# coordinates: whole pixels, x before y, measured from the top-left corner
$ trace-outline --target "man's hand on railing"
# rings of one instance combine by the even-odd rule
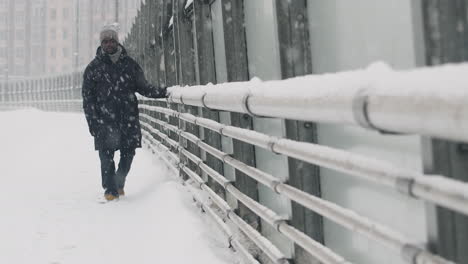
[[[171,94],[171,92],[173,88],[171,87],[163,87],[161,88],[165,89],[165,98],[169,98]]]

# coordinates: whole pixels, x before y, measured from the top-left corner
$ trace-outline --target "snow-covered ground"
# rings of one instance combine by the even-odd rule
[[[215,230],[210,230],[207,216],[200,214],[187,191],[159,160],[145,150],[138,149],[126,186],[127,196],[118,201],[102,204],[98,202],[102,194],[98,154],[94,150],[92,139],[88,132],[83,114],[47,113],[36,110],[22,110],[11,112],[0,112],[0,178],[1,182],[0,201],[0,263],[18,264],[27,263],[47,264],[120,263],[197,263],[210,264],[237,263],[235,255],[225,247],[222,235]]]

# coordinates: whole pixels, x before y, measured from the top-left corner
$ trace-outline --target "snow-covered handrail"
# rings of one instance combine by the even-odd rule
[[[332,74],[312,75],[277,81],[261,81],[257,79],[247,82],[230,83],[202,86],[192,86],[188,89],[180,87],[173,87],[168,101],[175,103],[227,111],[245,113],[255,116],[271,117],[298,120],[355,125],[383,132],[393,133],[418,134],[459,141],[468,142],[468,80],[467,76],[468,64],[450,65],[404,71],[393,71],[383,64],[375,64],[366,69]]]
[[[150,117],[150,122],[155,122],[169,130],[174,132],[195,144],[205,151],[227,164],[268,187],[273,191],[288,198],[321,215],[349,229],[357,232],[377,241],[398,252],[410,263],[432,263],[434,264],[451,263],[419,247],[403,235],[380,224],[364,217],[352,211],[304,192],[287,184],[277,181],[275,177],[239,161],[231,157],[227,154],[208,145],[192,134],[186,132],[166,123]],[[247,197],[241,193],[236,189],[231,191],[232,184],[222,181],[217,182],[245,205],[272,226],[300,245],[297,236],[289,236],[281,231],[281,225],[286,222],[280,219],[270,210]],[[199,165],[204,162],[199,158],[178,146],[179,153],[183,152],[185,156],[197,164],[199,168],[204,169]],[[329,262],[320,254],[314,254],[310,248],[305,248],[310,253],[325,263],[337,263],[336,260]],[[168,140],[168,136],[154,129],[149,124],[143,124],[163,139]],[[223,177],[220,175],[213,177],[216,172],[203,170],[216,181]],[[155,110],[162,108],[158,107],[142,106],[142,108]],[[174,140],[170,144],[174,146],[178,145]],[[143,118],[148,118],[146,114],[142,114]],[[177,112],[177,115],[180,119],[181,114]]]

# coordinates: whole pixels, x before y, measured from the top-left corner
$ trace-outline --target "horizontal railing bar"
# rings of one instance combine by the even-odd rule
[[[196,195],[192,192],[194,200],[200,205],[201,209],[207,213],[214,221],[218,226],[221,231],[227,236],[229,246],[234,248],[236,251],[240,252],[244,259],[248,261],[247,263],[255,264],[259,264],[259,262],[253,258],[253,257],[238,240],[234,237],[233,233],[230,228],[226,225],[220,217]],[[189,169],[185,167],[183,169],[189,176],[193,176],[195,174]]]
[[[417,254],[406,259],[410,264],[414,258],[422,258],[429,263],[451,263],[418,247],[414,243],[410,243],[403,235],[389,228],[357,214],[355,212],[319,198],[304,192],[293,187],[279,182],[275,180],[271,180],[266,186],[277,193],[285,195],[288,198],[299,203],[309,209],[314,211],[327,218],[349,229],[357,232],[382,243],[400,253],[405,257],[408,255],[405,250],[408,249]],[[253,206],[255,207],[251,210],[255,212],[260,211],[260,217],[273,226],[277,225],[278,219],[275,220],[269,216],[269,211],[263,211],[253,200],[236,190],[230,193],[248,207]],[[253,171],[257,169],[238,161],[232,164],[234,168],[240,170],[246,167],[250,167]],[[250,174],[248,170],[244,170],[246,175],[253,178]],[[226,189],[229,191],[230,184],[228,184]],[[186,132],[180,131],[179,134],[182,135]],[[195,143],[200,140],[197,138],[193,142]],[[202,145],[198,145],[203,149]],[[222,158],[221,161],[226,162]],[[243,165],[238,167],[235,165]],[[271,175],[269,176],[274,179]]]
[[[253,263],[260,264],[257,260],[253,259],[254,260],[250,259],[253,258],[247,250],[243,247],[242,242],[241,244],[238,240],[234,240],[231,242],[234,247],[238,249],[242,256],[244,256],[244,258],[248,258],[245,260],[251,262],[256,261]]]
[[[260,217],[267,223],[273,227],[279,230],[279,226],[287,226],[286,219],[277,215],[277,214],[268,208],[255,201],[246,195],[241,192],[231,184],[228,184],[225,188],[234,198],[243,204]],[[350,263],[345,261],[342,257],[337,255],[329,249],[325,247],[308,236],[306,239],[310,241],[305,245],[314,245],[314,250],[305,246],[304,249],[314,256],[320,259],[324,263]],[[288,236],[285,234],[290,239],[295,242],[298,240],[295,236]],[[317,254],[317,250],[322,253]]]
[[[31,89],[27,90],[16,90],[14,89],[4,90],[3,93],[1,91],[0,94],[5,95],[20,95],[35,94],[33,95],[42,94],[46,94],[58,92],[80,91],[81,87],[79,88],[67,87],[63,87],[65,88],[50,88],[39,90],[35,90]]]
[[[377,241],[382,242],[391,247],[399,253],[407,263],[414,264],[421,263],[448,264],[453,263],[429,252],[419,247],[414,243],[410,243],[400,234],[382,225],[374,223],[370,220],[363,217],[354,212],[299,190],[291,186],[284,184],[280,184],[277,188],[278,192],[286,197],[323,216],[349,229],[373,238]]]
[[[260,217],[267,223],[273,227],[279,229],[279,226],[290,226],[286,223],[285,219],[279,216],[274,212],[266,207],[255,201],[235,188],[232,184],[229,184],[226,189],[232,196],[242,203]],[[315,251],[310,250],[310,248],[303,248],[311,254],[316,257],[320,259],[323,263],[328,264],[328,263],[332,264],[338,264],[350,263],[345,261],[342,257],[337,255],[329,249],[325,247],[311,238],[306,236],[309,243],[314,245],[314,249],[322,252],[323,256]],[[184,166],[184,170],[186,173],[191,170]],[[297,239],[293,236],[287,237],[294,241]],[[323,257],[324,258],[319,258],[319,255]],[[282,260],[283,258],[278,259]]]
[[[254,264],[258,264],[260,263],[251,256],[251,255],[237,239],[235,239],[232,233],[227,225],[223,223],[223,221],[212,211],[210,207],[201,202],[201,199],[196,199],[201,205],[203,210],[209,214],[214,220],[218,225],[223,232],[228,236],[229,245],[233,247],[239,252],[243,255],[243,258]],[[165,148],[165,152],[170,153],[170,150],[160,143],[158,147]],[[169,166],[174,169],[178,172],[174,165],[166,160],[164,161],[168,164],[173,166]],[[146,133],[150,136],[149,132],[143,131]],[[221,203],[217,200],[217,204]],[[224,202],[224,200],[220,199],[219,200]],[[191,173],[190,176],[194,176]],[[216,197],[220,197],[217,194]],[[150,145],[151,149],[153,147]],[[186,174],[188,172],[185,170]],[[264,239],[267,241],[269,240]]]
[[[252,199],[235,188],[228,188],[232,185],[228,185],[227,191],[229,191],[237,200],[241,202],[253,211],[260,217],[264,220],[269,224],[274,227],[281,221],[285,220],[284,218],[279,216],[271,210],[257,202]],[[190,171],[191,175],[188,175],[201,186],[206,183],[202,179],[188,168],[184,166],[184,170],[189,174],[190,173],[186,171]]]
[[[175,167],[179,162],[178,158],[173,156],[169,149],[165,147],[162,143],[159,143],[158,146],[161,150],[159,151],[153,148],[152,144],[148,144],[151,149],[156,152],[158,152],[163,154],[165,155],[159,155],[168,166],[172,171],[173,173],[177,175],[179,172],[177,168]],[[176,165],[164,156],[166,155],[172,158],[176,163]],[[155,143],[154,142],[148,139],[142,139],[151,143]]]
[[[184,165],[185,166],[181,166],[183,171],[185,171],[190,178],[194,180],[200,189],[205,183],[205,182],[201,177]]]
[[[142,132],[143,134],[147,136],[149,141],[159,147],[165,150],[165,151],[167,150],[169,156],[171,156],[171,158],[179,163],[179,157],[178,157],[171,152],[171,150],[165,146],[162,142],[157,141],[149,132],[143,129]],[[166,141],[167,142],[170,144],[177,144],[169,138],[167,138]],[[160,133],[163,135],[165,134]]]
[[[261,183],[274,189],[279,182],[276,178],[256,168],[247,165],[233,158],[227,154],[203,142],[198,138],[192,134],[185,132],[181,131],[179,135],[191,141],[196,144],[205,151],[211,154],[227,164],[250,176],[252,178]]]
[[[175,133],[177,133],[178,128],[177,127],[161,121],[146,114],[142,113],[139,113],[140,117],[144,118],[161,126],[165,128],[163,129],[167,129]],[[151,124],[146,124],[149,125]]]
[[[205,183],[201,188],[207,192],[209,196],[215,203],[221,209],[228,219],[229,219],[245,234],[268,256],[273,263],[278,264],[285,264],[290,263],[284,255],[268,240],[264,237],[259,234],[254,228],[249,225],[233,212],[232,210],[226,202],[209,187]]]
[[[164,122],[159,122],[157,123],[161,125],[172,131],[176,132],[181,136],[186,139],[194,143],[198,146],[203,148],[206,152],[220,159],[225,159],[223,158],[227,155],[226,154],[217,149],[212,147],[209,145],[205,143],[200,139],[191,133],[185,132],[176,128],[175,127]]]
[[[140,116],[145,118],[151,121],[160,125],[164,124],[163,123],[167,124],[167,126],[171,131],[176,132],[177,129],[178,131],[178,127],[177,127],[173,125],[168,124],[167,123],[153,117],[149,115],[142,113],[140,113]]]
[[[227,212],[230,212],[231,210],[230,206],[229,206],[225,200],[213,191],[213,189],[208,186],[205,182],[201,187],[200,189],[205,191],[212,200],[226,215],[227,218]]]
[[[256,213],[260,210],[259,216],[263,216],[263,219],[268,223],[274,224],[282,221],[283,219],[276,215],[274,212],[252,200],[229,183],[222,185],[225,190],[231,193],[233,197],[242,202],[250,209]],[[311,239],[313,238],[307,238],[313,242],[306,243],[302,245],[314,245],[314,251],[307,248],[303,248],[313,255],[316,255],[317,250],[325,252],[317,254],[321,256],[319,259],[323,259],[325,263],[349,263],[347,262],[343,262],[343,258],[337,255],[319,243]],[[278,251],[270,242],[265,245],[261,244],[255,244],[261,249],[270,257],[275,257],[271,260],[281,260],[273,263],[283,263],[282,260],[287,258],[278,255]],[[200,167],[202,170],[208,168],[202,160],[181,147],[177,149],[184,155],[185,155]],[[204,191],[211,190],[198,175],[194,173],[187,167],[183,165],[183,170],[200,186],[205,186]],[[219,203],[218,206],[222,209],[226,210],[227,215],[229,219],[235,219],[234,213],[230,213],[232,209],[226,209],[230,207],[221,198],[222,202],[218,199],[213,199],[213,201]],[[250,230],[244,226],[237,225],[248,237],[254,236],[253,242],[262,242],[269,241],[266,239],[258,239],[258,235],[252,234],[252,230]],[[221,175],[213,170],[204,170],[208,175],[213,174],[217,174],[217,177],[213,177],[213,179],[222,178]],[[219,196],[212,192],[208,192],[210,197]],[[167,137],[160,137],[166,140],[171,140]],[[251,204],[258,204],[259,209]],[[200,166],[202,163],[206,166]],[[293,237],[289,238],[294,241]]]
[[[15,88],[10,88],[12,87],[8,88],[6,92],[4,92],[1,94],[8,95],[27,94],[37,94],[49,92],[57,92],[66,91],[79,90],[72,87],[66,87],[52,88],[41,90],[33,89],[23,90],[19,90]]]
[[[230,229],[220,218],[216,213],[199,198],[194,195],[194,199],[201,205],[201,208],[211,216],[228,238],[229,245],[232,246],[241,253],[246,260],[250,263],[254,263],[259,264],[259,262],[253,258],[253,257],[244,247],[233,235],[233,233]],[[183,167],[184,172],[191,177],[197,175],[187,167]],[[199,179],[191,178],[196,181]]]
[[[243,220],[238,215],[231,211],[228,215],[228,218],[256,245],[276,264],[283,264],[290,263],[285,256],[281,253],[277,247],[273,245],[271,241],[270,241],[263,236],[255,229]],[[316,250],[316,254],[320,254],[320,250]]]
[[[185,121],[193,120],[194,124],[207,128],[224,136],[228,136],[269,150],[275,153],[281,154],[324,167],[338,171],[376,183],[390,187],[412,198],[421,198],[436,204],[459,212],[468,215],[468,184],[457,180],[434,175],[425,175],[421,173],[399,168],[390,163],[337,149],[306,142],[300,142],[292,140],[272,137],[258,132],[226,125],[215,125],[216,121],[198,117],[185,113],[181,114],[173,110],[156,107],[146,108],[145,109],[153,111],[161,112],[178,117]]]
[[[162,107],[149,105],[144,104],[140,104],[137,106],[141,109],[152,111],[161,110],[156,112],[159,112],[168,115],[174,116],[175,111],[174,110]]]
[[[229,165],[234,167],[240,171],[244,173],[248,174],[257,181],[274,189],[279,181],[274,177],[256,168],[248,166],[245,166],[245,164],[238,161],[227,154],[205,143],[200,139],[192,134],[183,131],[178,129],[173,126],[166,123],[162,121],[158,121],[158,124],[174,131],[175,132],[179,133],[179,135],[191,141],[201,148],[205,151],[211,154]]]
[[[383,132],[418,134],[453,140],[468,142],[468,89],[468,78],[458,78],[468,71],[468,64],[461,64],[417,69],[401,72],[385,70],[376,74],[374,67],[364,70],[322,75],[309,75],[278,81],[263,81],[256,80],[245,82],[233,82],[207,86],[173,87],[170,91],[169,102],[209,108],[219,110],[244,113],[255,116],[268,117],[359,126]],[[451,84],[449,89],[442,89],[447,83]]]
[[[385,235],[385,240],[390,242],[395,248],[399,248],[398,246],[405,244],[403,239],[398,236],[400,235]],[[245,164],[241,162],[232,163],[233,167],[242,171],[248,176],[250,177],[250,171],[244,169],[244,167],[248,167],[256,169],[252,167]],[[254,202],[253,200],[246,198],[243,200],[239,199],[235,194],[239,195],[239,193],[236,189],[233,194],[234,196],[248,207],[250,208]],[[279,184],[277,181],[271,180],[271,182],[263,181],[267,182],[266,186],[273,190],[273,191],[278,192],[279,188]],[[274,226],[278,219],[272,219],[267,215],[258,215],[263,219],[269,223],[270,225]],[[264,212],[260,207],[260,209],[256,208],[251,209],[255,212],[259,211]],[[350,228],[353,226],[346,222],[345,221],[344,226]],[[326,214],[323,216],[330,218],[331,214]],[[370,222],[367,220],[361,219],[360,223],[361,222]],[[366,235],[371,235],[372,238],[376,238],[372,234],[366,233]],[[346,210],[343,208],[339,208],[339,210]],[[270,178],[275,179],[272,175]],[[310,209],[310,205],[306,206]],[[339,222],[343,224],[341,219]],[[379,241],[383,238],[379,237]],[[336,207],[334,211],[338,210]],[[273,189],[272,186],[276,186]],[[375,226],[374,224],[369,226]],[[399,238],[393,238],[397,236]],[[369,227],[365,229],[370,229]],[[297,200],[292,199],[295,201]],[[347,214],[342,214],[345,215]]]
[[[333,251],[331,249],[324,247],[319,243],[310,239],[307,235],[290,225],[281,225],[278,227],[278,231],[287,237],[293,237],[297,238],[294,241],[296,244],[305,249],[309,249],[309,252],[312,251],[316,254],[312,255],[324,263],[333,263],[348,264],[352,263],[348,261],[343,259],[336,258],[336,256],[332,255]]]
[[[205,191],[213,201],[234,224],[256,244],[273,262],[278,264],[289,263],[286,258],[273,244],[254,229],[233,212],[233,211],[226,201],[224,200],[209,187],[205,183],[201,184],[201,189]],[[205,165],[202,170],[209,174],[208,170],[212,170],[200,159],[191,160],[200,165]],[[180,149],[182,154],[186,155],[191,152],[184,149]],[[219,173],[214,173],[216,178],[224,178]],[[192,179],[199,183],[199,177]],[[226,185],[222,185],[225,190]]]
[[[199,163],[199,167],[207,173],[212,178],[219,184],[222,186],[225,186],[231,182],[225,178],[221,176],[213,169],[204,163]]]
[[[203,142],[202,141],[202,140],[197,138],[191,134],[187,132],[183,132],[179,134],[185,138],[190,140],[191,139],[195,137],[196,138],[195,142],[193,141],[191,141],[195,143],[201,148],[203,148],[205,151],[206,152],[212,155],[217,158],[222,160],[227,154],[226,154],[219,150]]]
[[[147,124],[143,122],[141,124],[145,127],[143,128],[147,128],[149,127],[152,132],[156,134],[167,142],[172,148],[177,149],[178,149],[178,145],[175,141],[171,139],[166,135],[156,130],[155,132],[152,127]],[[165,146],[160,142],[156,143],[155,144],[164,149],[167,149],[167,154],[175,161],[179,164],[180,164],[180,162],[179,157],[173,154],[173,153],[170,149]],[[143,129],[142,133],[150,138],[150,141],[154,143],[155,141],[157,142],[150,133]],[[178,173],[178,171],[175,172]]]
[[[215,221],[218,226],[222,231],[227,238],[228,238],[228,243],[230,247],[231,245],[231,240],[234,239],[233,231],[225,224],[224,220],[215,213],[210,206],[208,206],[202,201],[204,200],[199,197],[193,193],[192,195],[203,211],[207,212]]]
[[[148,129],[152,132],[156,134],[160,137],[166,140],[170,145],[176,149],[179,147],[178,143],[175,141],[169,138],[169,136],[155,129],[150,125],[143,122],[141,122],[142,126],[146,127]]]

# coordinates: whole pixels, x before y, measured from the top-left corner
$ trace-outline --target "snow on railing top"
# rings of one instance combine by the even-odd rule
[[[190,6],[193,2],[193,0],[187,0],[186,4],[184,8],[185,9],[189,8]]]
[[[204,107],[221,110],[245,113],[255,116],[273,117],[309,121],[355,125],[384,132],[418,134],[468,142],[468,79],[465,74],[468,70],[468,64],[449,65],[405,71],[394,71],[384,63],[375,63],[366,69],[332,74],[311,75],[278,81],[263,81],[256,79],[246,82],[238,82],[213,85],[171,88],[170,102]]]
[[[174,19],[173,15],[170,19],[168,26],[169,29],[172,25],[173,26]]]

